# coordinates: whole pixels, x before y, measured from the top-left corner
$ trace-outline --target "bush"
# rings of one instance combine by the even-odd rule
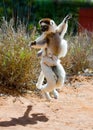
[[[35,89],[35,85],[37,80],[40,73],[40,61],[38,57],[37,59],[36,53],[37,53],[35,49],[30,50],[30,49],[28,46],[29,41],[36,39],[35,30],[31,31],[31,36],[27,35],[26,30],[26,26],[23,24],[19,22],[19,23],[15,32],[14,25],[13,19],[11,19],[9,23],[3,19],[3,22],[0,29],[0,85],[4,87],[4,88],[7,87],[8,89],[12,89],[20,91],[27,90],[25,89],[33,90]],[[89,60],[88,58],[93,55],[93,38],[91,38],[93,34],[91,34],[91,35],[85,32],[79,35],[72,37],[74,36],[69,36],[67,37],[68,43],[68,52],[66,57],[64,58],[62,58],[62,64],[66,70],[67,73],[70,74],[79,74],[77,73],[85,70],[85,69],[89,67]]]
[[[32,37],[28,37],[26,33],[26,28],[21,22],[18,26],[17,31],[14,30],[13,26],[14,24],[12,18],[8,24],[7,21],[4,20],[1,26],[0,31],[0,85],[6,86],[6,87],[10,88],[14,88],[18,90],[29,89],[31,90],[35,88],[35,83],[37,79],[37,75],[39,72],[39,67],[40,69],[39,62],[38,64],[39,58],[38,60],[36,56],[36,52],[33,48],[33,50],[30,50],[29,46],[28,48],[28,44]],[[30,35],[33,36],[34,34]]]
[[[81,33],[80,35],[74,36],[69,36],[67,37],[68,45],[68,52],[66,57],[62,59],[62,63],[66,70],[68,74],[78,74],[80,72],[84,72],[84,70],[90,67],[90,62],[92,61],[89,61],[89,57],[93,55],[93,43],[92,34],[93,36],[92,32],[90,35],[89,33],[85,31],[86,32]]]

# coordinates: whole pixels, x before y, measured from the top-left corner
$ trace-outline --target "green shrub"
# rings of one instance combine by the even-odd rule
[[[38,72],[39,74],[39,67],[40,69],[39,62],[39,58],[38,60],[36,56],[36,52],[33,48],[31,51],[28,45],[28,44],[31,39],[31,37],[27,37],[26,30],[25,26],[20,23],[17,29],[17,31],[15,31],[13,27],[13,23],[12,18],[8,24],[7,21],[4,20],[0,29],[0,85],[2,85],[10,88],[14,88],[18,90],[28,89],[32,89],[31,90],[35,88],[35,84],[37,77]]]

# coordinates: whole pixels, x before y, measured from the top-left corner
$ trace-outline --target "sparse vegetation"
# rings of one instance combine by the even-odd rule
[[[67,37],[68,45],[68,52],[66,57],[62,59],[62,63],[66,69],[67,73],[70,74],[77,74],[81,72],[85,72],[83,71],[88,68],[93,68],[92,65],[93,67],[93,59],[91,60],[89,60],[89,56],[90,58],[93,54],[93,37],[92,39],[93,33],[89,34],[89,32],[86,32],[86,31],[78,35],[74,36],[69,36]]]
[[[11,89],[15,89],[21,91],[28,89],[33,90],[35,89],[35,85],[40,72],[40,60],[36,55],[37,51],[34,49],[30,50],[30,49],[28,46],[29,41],[30,41],[36,37],[36,36],[33,30],[30,37],[28,36],[26,32],[26,28],[25,25],[19,22],[17,29],[15,30],[13,26],[14,25],[13,20],[12,18],[9,23],[3,19],[3,22],[0,29],[0,85]],[[93,41],[92,36],[93,34],[89,35],[87,32],[83,33],[78,36],[68,36],[66,39],[68,40],[68,44],[69,48],[68,49],[68,53],[66,57],[64,58],[62,58],[62,64],[66,70],[67,73],[70,74],[76,74],[79,72],[83,71],[87,68],[89,67],[90,63],[88,58],[93,55]]]
[[[28,44],[32,37],[27,37],[26,30],[26,28],[21,22],[18,26],[17,31],[14,30],[13,25],[13,20],[11,19],[9,23],[6,21],[4,19],[0,29],[0,85],[6,86],[10,88],[13,88],[21,90],[26,89],[34,89],[36,80],[37,73],[39,72],[38,67],[39,65],[38,60],[36,57],[36,51],[34,50],[30,50]],[[33,37],[33,32],[32,35]]]

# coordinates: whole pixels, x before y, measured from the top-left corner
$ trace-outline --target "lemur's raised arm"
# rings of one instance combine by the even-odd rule
[[[67,31],[68,25],[68,20],[72,17],[71,13],[70,15],[67,15],[63,20],[57,27],[56,30],[61,36],[62,39]]]

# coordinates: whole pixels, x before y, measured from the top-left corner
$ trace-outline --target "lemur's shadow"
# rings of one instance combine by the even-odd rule
[[[29,117],[29,114],[32,109],[32,106],[27,106],[27,109],[22,117],[16,118],[11,118],[11,120],[9,121],[4,121],[0,122],[0,126],[5,127],[13,126],[20,125],[27,126],[25,125],[31,124],[32,125],[37,124],[37,121],[43,122],[47,122],[48,120],[48,118],[42,113],[37,113],[31,114],[31,117]]]

